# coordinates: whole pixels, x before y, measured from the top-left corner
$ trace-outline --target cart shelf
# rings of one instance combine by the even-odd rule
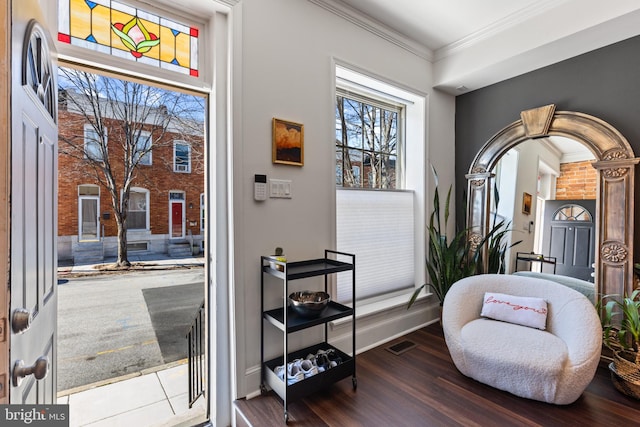
[[[274,373],[275,367],[284,365],[284,361],[282,356],[268,361],[264,363],[267,385],[273,390],[283,399],[285,394],[285,387],[290,401],[298,400],[316,391],[352,375],[355,368],[355,359],[327,343],[321,343],[290,353],[286,359],[290,362],[296,359],[303,359],[309,354],[315,354],[320,349],[334,349],[336,355],[342,359],[343,362],[332,368],[326,370],[296,383],[288,385]]]
[[[308,318],[298,315],[291,307],[287,308],[287,320],[288,326],[286,330],[287,333],[295,332],[303,329],[339,319],[345,317],[353,315],[353,309],[347,306],[331,301],[330,301],[326,308],[320,316],[315,318]],[[284,308],[277,308],[277,309],[266,311],[264,316],[269,322],[283,331],[285,331],[284,324]]]
[[[352,270],[353,266],[352,264],[330,259],[318,259],[296,262],[283,262],[270,260],[276,265],[284,266],[284,271],[277,270],[269,265],[263,265],[263,272],[267,273],[282,279],[285,279],[285,271],[287,280],[293,280],[335,273]]]

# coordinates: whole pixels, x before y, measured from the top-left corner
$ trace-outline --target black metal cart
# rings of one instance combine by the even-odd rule
[[[267,256],[261,256],[261,310],[263,318],[261,332],[261,393],[267,393],[267,386],[273,390],[283,401],[285,423],[288,422],[288,402],[301,398],[347,377],[352,376],[353,389],[357,389],[355,344],[355,283],[355,255],[326,249],[323,258],[296,262],[281,262]],[[319,317],[313,318],[302,317],[285,305],[289,294],[289,281],[320,276],[324,276],[324,292],[328,291],[328,275],[346,271],[352,271],[352,307],[331,301]],[[320,350],[330,350],[341,359],[341,363],[336,366],[293,384],[287,384],[286,367],[288,363],[297,359],[303,359],[309,354],[315,354]],[[352,315],[352,356],[327,343],[328,322]],[[288,335],[317,325],[324,325],[324,341],[290,353],[288,344]],[[284,306],[264,311],[265,274],[281,279],[283,283]],[[264,345],[265,323],[274,326],[283,332],[283,355],[265,362]],[[274,371],[277,366],[285,366],[284,381]],[[350,262],[337,261],[338,256],[349,258]]]

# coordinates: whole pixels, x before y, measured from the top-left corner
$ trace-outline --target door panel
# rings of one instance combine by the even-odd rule
[[[594,278],[590,274],[594,271],[592,266],[595,261],[595,200],[547,200],[545,204],[543,231],[543,249],[544,255],[556,258],[556,274],[573,277],[592,282]],[[579,206],[571,212],[579,212],[581,208],[589,214],[579,217],[583,219],[589,217],[590,221],[573,219],[561,215],[564,219],[559,221],[555,213],[568,206]]]
[[[184,224],[183,215],[183,210],[184,202],[175,202],[171,201],[171,238],[184,238],[184,231],[183,222]]]
[[[12,376],[9,397],[11,404],[28,403],[48,404],[56,402],[56,323],[57,299],[56,284],[57,252],[56,248],[57,222],[57,143],[56,66],[53,60],[51,38],[43,26],[39,3],[33,0],[12,1],[12,85],[11,110],[12,114],[11,199],[11,230],[10,253],[11,300],[10,311],[11,334],[10,347]],[[22,376],[20,366],[27,367],[33,366],[40,357],[42,365],[49,367],[44,378],[36,379],[34,375]]]

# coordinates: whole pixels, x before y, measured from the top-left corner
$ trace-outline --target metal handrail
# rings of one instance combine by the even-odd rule
[[[189,408],[191,408],[197,399],[205,393],[205,384],[206,370],[204,349],[205,303],[203,301],[194,320],[191,325],[187,334],[188,348],[188,364],[189,398]]]

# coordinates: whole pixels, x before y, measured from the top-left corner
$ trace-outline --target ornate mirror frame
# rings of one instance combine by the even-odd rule
[[[635,165],[640,162],[640,158],[636,158],[627,140],[611,125],[595,117],[583,113],[566,111],[555,111],[555,105],[550,105],[521,112],[521,119],[505,127],[485,143],[475,158],[466,177],[468,181],[468,224],[472,246],[476,248],[489,230],[490,192],[494,175],[490,172],[506,152],[523,141],[550,136],[563,136],[580,142],[589,148],[596,158],[593,165],[598,175],[596,210],[597,215],[595,279],[598,295],[631,293],[633,285],[634,189]]]

